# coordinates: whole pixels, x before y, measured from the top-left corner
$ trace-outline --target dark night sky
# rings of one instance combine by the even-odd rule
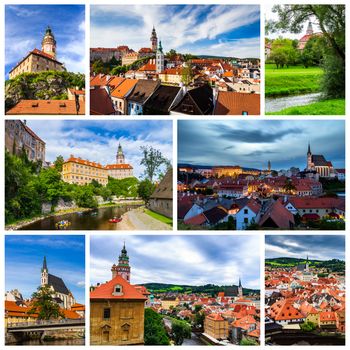
[[[262,169],[266,169],[268,160],[272,162],[272,168],[276,170],[288,169],[292,166],[304,169],[306,165],[306,155],[309,140],[311,144],[311,151],[315,154],[323,154],[327,160],[332,161],[334,168],[345,168],[345,122],[338,120],[327,121],[295,120],[281,120],[263,121],[259,120],[221,121],[211,121],[207,120],[197,121],[179,120],[178,125],[178,162],[202,165],[237,165]]]
[[[268,258],[287,257],[304,258],[308,255],[310,259],[322,260],[337,259],[345,260],[345,235],[300,235],[268,235],[265,239],[265,257]]]

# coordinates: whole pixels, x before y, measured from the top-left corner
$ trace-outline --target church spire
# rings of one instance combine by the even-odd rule
[[[310,140],[308,143],[308,152],[306,153],[310,154],[311,154]]]
[[[43,261],[42,271],[47,270],[49,270],[47,268],[47,264],[46,257],[45,255]]]

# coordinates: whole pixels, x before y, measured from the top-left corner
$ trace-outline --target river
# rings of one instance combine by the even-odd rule
[[[265,112],[277,112],[290,107],[301,106],[310,104],[319,100],[321,93],[311,93],[309,94],[295,95],[280,97],[269,98],[265,98]]]
[[[70,230],[118,230],[120,223],[109,223],[109,219],[115,217],[119,218],[125,213],[130,210],[139,207],[136,205],[123,205],[125,206],[108,207],[100,208],[95,210],[77,213],[71,213],[58,216],[52,216],[21,227],[20,230],[55,230],[56,228],[55,224],[62,220],[67,220],[72,224],[67,228]]]

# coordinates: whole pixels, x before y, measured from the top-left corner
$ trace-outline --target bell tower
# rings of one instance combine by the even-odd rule
[[[241,279],[239,278],[238,294],[239,297],[243,297],[243,288],[241,283]]]
[[[155,30],[154,25],[153,27],[150,40],[151,42],[151,48],[153,52],[156,52],[157,51],[158,43],[157,35]]]
[[[46,259],[46,256],[44,256],[43,265],[41,271],[41,286],[49,285],[48,284],[48,271]]]
[[[118,265],[113,265],[111,269],[112,273],[112,279],[116,277],[118,275],[122,277],[128,282],[130,283],[130,271],[131,269],[129,263],[129,258],[127,254],[127,251],[125,247],[125,241],[124,243],[122,251],[121,249],[121,253],[119,256]]]
[[[125,164],[125,157],[121,146],[119,142],[119,144],[118,149],[116,157],[116,160],[117,164]]]
[[[46,30],[45,34],[42,40],[42,51],[56,59],[56,41],[52,32],[51,28],[48,26]]]
[[[307,159],[307,169],[311,169],[312,167],[312,155],[311,151],[310,142],[308,144]]]

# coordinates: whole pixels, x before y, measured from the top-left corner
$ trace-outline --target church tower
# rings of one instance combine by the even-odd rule
[[[310,141],[308,145],[307,158],[307,169],[311,169],[312,167],[312,154],[311,152]]]
[[[271,172],[271,163],[269,159],[268,164],[268,171]]]
[[[239,278],[238,294],[239,297],[243,297],[243,288],[241,283],[241,279]]]
[[[43,265],[41,271],[41,286],[49,285],[48,284],[48,271],[46,259],[46,256],[44,256]]]
[[[305,265],[305,272],[309,272],[309,265],[308,254],[307,257]]]
[[[125,279],[126,281],[130,283],[130,271],[131,269],[129,265],[129,258],[127,254],[127,251],[125,247],[125,242],[122,251],[121,249],[121,253],[119,256],[118,265],[113,265],[111,269],[112,273],[112,279],[119,275]]]
[[[119,144],[118,149],[116,157],[116,160],[117,164],[125,164],[125,157],[121,146],[119,142]]]
[[[46,30],[45,34],[42,40],[42,51],[47,54],[51,56],[55,59],[56,59],[56,41],[52,32],[51,28],[48,26]]]
[[[312,23],[309,21],[306,33],[306,35],[313,35],[313,30]]]
[[[153,27],[150,40],[151,42],[151,48],[153,52],[156,52],[157,51],[158,43],[157,35],[155,30],[154,25]]]
[[[164,55],[162,47],[161,41],[159,41],[159,46],[156,53],[156,73],[160,74],[163,70],[164,72]]]

